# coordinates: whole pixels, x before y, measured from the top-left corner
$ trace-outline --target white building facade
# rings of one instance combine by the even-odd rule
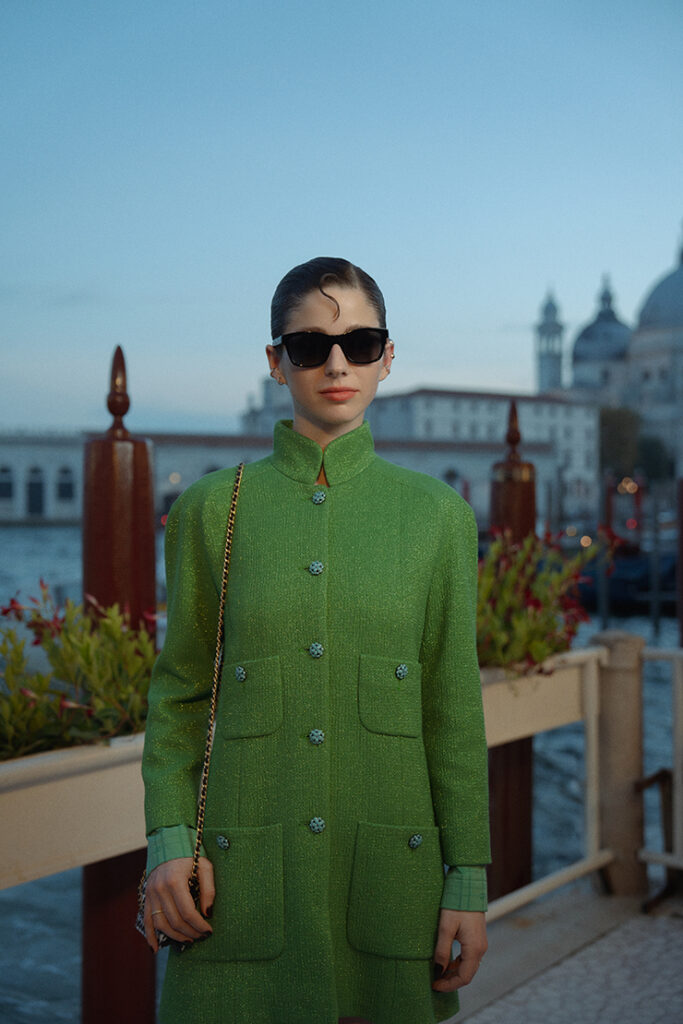
[[[82,440],[79,435],[47,435],[23,433],[0,435],[0,522],[44,522],[67,523],[79,522],[81,514],[83,461]]]

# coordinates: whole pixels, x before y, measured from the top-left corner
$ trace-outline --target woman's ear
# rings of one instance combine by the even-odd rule
[[[380,372],[379,380],[382,381],[389,375],[391,368],[391,363],[395,356],[394,343],[389,338],[385,345],[384,353],[382,359],[382,368]]]
[[[270,375],[277,383],[282,385],[286,384],[286,379],[281,368],[281,357],[275,346],[268,344],[266,347],[266,353],[269,365],[271,369]]]

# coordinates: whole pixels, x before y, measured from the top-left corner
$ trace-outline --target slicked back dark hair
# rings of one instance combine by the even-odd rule
[[[289,317],[310,292],[317,290],[337,304],[335,299],[324,290],[325,285],[361,289],[377,313],[380,327],[386,328],[386,311],[383,295],[374,279],[359,267],[342,258],[324,257],[317,257],[295,267],[286,274],[276,288],[271,305],[271,337],[275,339],[285,333]]]

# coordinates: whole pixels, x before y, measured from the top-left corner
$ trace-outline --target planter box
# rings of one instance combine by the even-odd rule
[[[30,756],[0,763],[0,889],[139,849],[145,845],[144,794],[140,768],[144,734],[117,739],[106,745],[83,746]],[[584,673],[588,668],[596,672],[598,661],[604,660],[605,648],[589,648],[552,657],[546,664],[555,666],[553,674],[507,678],[503,669],[486,668],[481,671],[488,746],[492,747],[584,718]]]
[[[0,763],[0,889],[141,848],[146,843],[143,807],[143,787],[140,769],[144,733],[115,739],[109,744],[76,747],[38,754]]]
[[[544,665],[555,668],[551,675],[537,674],[507,678],[503,668],[482,668],[481,673],[488,747],[493,747],[578,721],[585,717],[584,672],[588,667],[597,672],[597,664],[605,660],[606,650],[600,647],[567,652],[548,659]]]

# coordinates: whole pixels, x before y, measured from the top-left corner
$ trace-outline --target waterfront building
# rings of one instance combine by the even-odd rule
[[[609,281],[605,277],[599,296],[599,309],[593,320],[579,330],[571,345],[571,381],[559,385],[562,348],[556,344],[551,353],[541,329],[547,318],[548,299],[544,304],[538,333],[537,350],[538,378],[544,385],[539,391],[548,394],[563,394],[576,400],[591,401],[602,407],[625,407],[637,412],[641,418],[640,436],[656,437],[661,441],[674,463],[676,476],[683,477],[683,249],[682,245],[676,267],[662,276],[648,289],[632,328],[620,320],[614,310],[614,298]],[[548,360],[554,360],[552,374],[548,368]],[[555,317],[558,309],[553,301]]]
[[[81,517],[83,461],[82,436],[74,434],[47,434],[22,432],[0,435],[0,522],[31,522],[78,523]]]

